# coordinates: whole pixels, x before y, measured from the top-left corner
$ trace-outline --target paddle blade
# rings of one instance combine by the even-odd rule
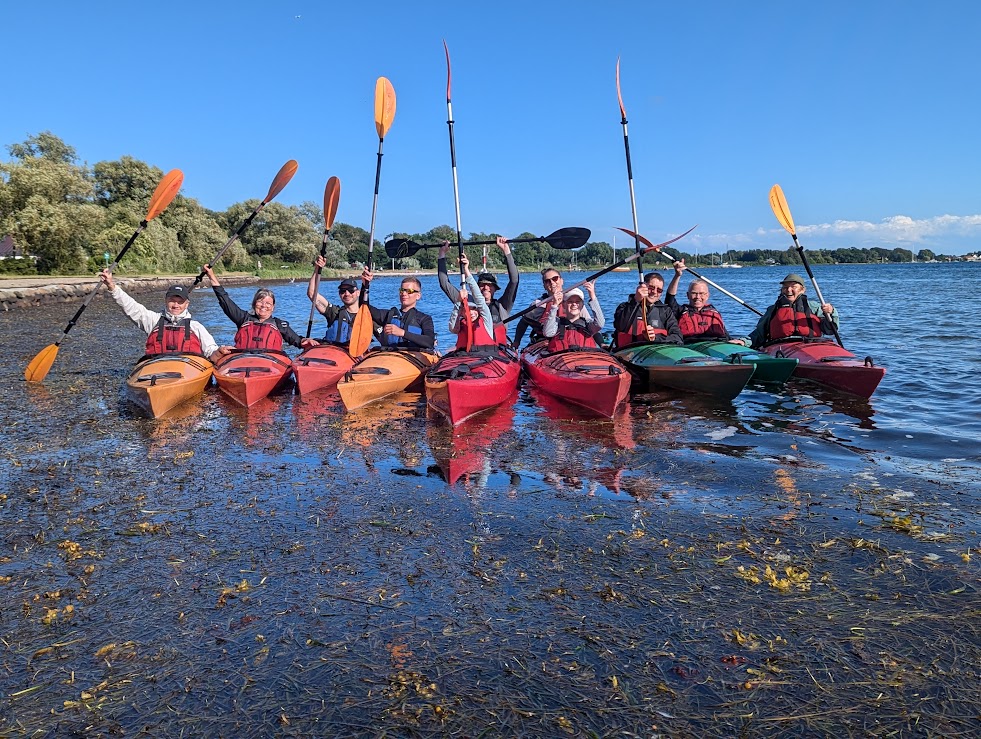
[[[370,345],[373,335],[373,324],[370,312],[367,305],[361,305],[352,325],[352,330],[349,348],[349,352],[352,357],[358,357],[364,354]]]
[[[268,203],[280,193],[294,176],[298,168],[298,163],[294,160],[288,160],[281,168],[272,182],[267,195],[262,202],[264,204]]]
[[[395,117],[396,105],[396,98],[394,89],[390,81],[384,77],[379,77],[376,83],[374,109],[374,114],[376,130],[380,139],[384,139]]]
[[[184,176],[182,171],[178,169],[173,169],[162,178],[151,197],[147,213],[145,220],[148,222],[153,219],[167,208],[181,188]]]
[[[636,238],[647,247],[645,251],[658,250],[675,242],[685,237],[697,228],[697,224],[685,232],[667,241],[658,244],[654,244],[648,239],[642,235],[635,232],[629,229],[621,227],[616,228],[632,237]]]
[[[623,121],[626,119],[626,113],[622,98],[620,86],[620,60],[618,56],[616,67],[616,85],[618,101]]]
[[[567,227],[556,231],[542,239],[553,248],[563,250],[575,249],[584,245],[590,237],[591,233],[590,229],[579,227]]]
[[[779,223],[794,237],[796,229],[784,194],[779,184],[775,184],[770,191],[769,198],[771,207]]]
[[[425,246],[404,238],[397,238],[389,240],[385,244],[385,250],[390,259],[402,259],[413,255],[421,249],[426,248]]]
[[[57,355],[59,348],[58,344],[51,344],[42,349],[30,362],[25,371],[25,381],[32,382],[38,383],[42,382],[48,373]]]
[[[444,49],[446,58],[447,68],[447,87],[446,96],[448,103],[451,99],[451,73],[450,56],[448,51],[448,47],[445,40],[443,40]]]
[[[330,231],[333,225],[339,205],[340,189],[340,181],[336,176],[332,176],[328,181],[325,188],[324,199],[324,212],[325,230]]]

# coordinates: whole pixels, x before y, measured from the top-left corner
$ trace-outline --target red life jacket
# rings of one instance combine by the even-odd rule
[[[590,325],[585,320],[580,318],[573,322],[563,318],[559,322],[559,329],[556,335],[550,339],[547,348],[551,353],[568,349],[585,348],[594,349],[599,347],[594,337],[595,333],[590,330]]]
[[[473,336],[472,343],[470,348],[475,348],[481,346],[494,346],[498,343],[495,339],[487,330],[482,319],[478,318],[473,324]],[[464,317],[460,316],[457,323],[458,332],[456,344],[455,348],[465,350],[468,348],[467,343],[467,329]]]
[[[807,299],[802,294],[792,303],[783,296],[778,298],[767,328],[767,340],[777,340],[792,337],[821,337],[821,320],[811,312]]]
[[[249,321],[241,325],[235,336],[235,347],[239,349],[265,349],[282,351],[283,343],[282,335],[277,325],[272,322],[266,322],[260,323]]]
[[[698,312],[689,305],[682,306],[678,322],[681,333],[685,339],[718,338],[727,338],[728,334],[726,330],[720,313],[711,304],[707,304]]]
[[[187,353],[203,355],[202,345],[199,338],[191,329],[191,318],[185,318],[176,323],[171,323],[161,316],[156,326],[148,335],[145,347],[145,355],[156,355],[170,353]]]
[[[636,315],[632,322],[628,331],[616,331],[614,335],[614,343],[617,348],[622,348],[634,343],[645,342],[651,341],[648,334],[648,327],[652,330],[655,336],[668,336],[668,331],[662,327],[649,327],[646,318],[646,313],[652,306],[644,306],[636,309]]]
[[[495,323],[494,328],[494,335],[495,343],[500,344],[507,345],[509,344],[509,340],[507,332],[507,326],[502,323]]]

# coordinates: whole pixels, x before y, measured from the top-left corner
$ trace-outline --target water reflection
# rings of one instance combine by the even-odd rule
[[[443,479],[452,486],[463,478],[483,476],[484,485],[490,469],[489,456],[500,438],[512,429],[515,411],[513,400],[508,401],[453,428],[443,421],[439,415],[430,410],[426,431],[426,435],[430,450]]]

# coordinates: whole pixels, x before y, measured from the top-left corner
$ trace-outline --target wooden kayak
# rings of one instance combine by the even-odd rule
[[[727,360],[734,355],[739,355],[739,362],[746,364],[752,364],[755,368],[751,378],[751,382],[769,384],[783,384],[790,378],[798,364],[797,358],[783,357],[777,357],[764,352],[728,342],[708,340],[686,344],[687,348],[717,359]]]
[[[766,353],[776,357],[798,359],[794,376],[846,393],[867,399],[873,394],[886,372],[885,368],[875,364],[869,355],[862,359],[829,339],[805,339],[801,340],[775,342],[763,348]]]
[[[336,388],[336,384],[353,365],[355,361],[344,348],[335,345],[323,344],[309,348],[293,359],[292,364],[298,394],[305,395],[320,390],[331,390]]]
[[[737,355],[725,360],[711,358],[703,354],[679,345],[656,343],[638,343],[614,352],[630,369],[641,385],[646,387],[659,386],[687,393],[701,393],[728,400],[735,398],[750,380],[756,368],[751,364],[741,364]]]
[[[509,347],[495,346],[480,350],[466,351],[455,351],[442,357],[425,375],[425,386],[428,405],[448,419],[451,425],[456,425],[483,411],[497,406],[514,397],[520,376],[521,367],[517,353]]]
[[[612,417],[629,393],[631,378],[627,369],[616,357],[605,351],[596,349],[572,349],[549,353],[547,349],[547,342],[541,341],[528,346],[521,354],[521,362],[529,378],[540,390],[562,400],[585,408],[605,417]]]
[[[424,373],[440,358],[434,353],[401,349],[377,348],[371,350],[352,366],[336,385],[346,409],[352,410],[381,399],[404,390],[422,390]]]
[[[215,363],[215,376],[219,389],[241,405],[249,407],[266,397],[285,388],[290,382],[292,375],[292,365],[289,357],[285,352],[272,350],[235,349],[232,353],[221,358]]]
[[[125,397],[154,418],[159,418],[175,407],[199,396],[210,382],[214,371],[214,365],[203,356],[192,354],[162,354],[145,357],[138,362],[126,380],[125,387]]]

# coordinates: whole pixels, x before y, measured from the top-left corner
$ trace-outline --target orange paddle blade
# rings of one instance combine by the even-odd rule
[[[184,176],[182,171],[178,169],[173,169],[162,178],[151,197],[145,221],[149,222],[167,208],[181,188]]]
[[[796,229],[784,194],[779,184],[775,184],[770,191],[769,198],[771,207],[779,223],[794,237]]]
[[[359,310],[353,321],[349,352],[352,357],[358,357],[364,354],[369,347],[373,336],[373,324],[370,312],[367,305],[361,305]]]
[[[331,176],[328,181],[325,188],[324,199],[324,215],[325,227],[327,231],[331,230],[338,210],[340,193],[341,188],[339,179],[335,176]]]
[[[42,382],[48,373],[57,355],[59,348],[57,344],[51,344],[42,349],[31,361],[27,367],[25,373],[25,381],[32,382],[38,383]]]
[[[622,119],[626,119],[626,113],[622,98],[620,86],[620,60],[618,56],[616,67],[616,85],[618,101]]]
[[[272,182],[266,197],[262,202],[264,204],[268,203],[280,193],[294,176],[298,168],[298,163],[294,160],[288,160],[281,168]]]
[[[385,137],[394,120],[396,108],[396,98],[394,89],[390,81],[384,77],[379,77],[376,83],[374,109],[374,114],[376,129],[380,139]]]

